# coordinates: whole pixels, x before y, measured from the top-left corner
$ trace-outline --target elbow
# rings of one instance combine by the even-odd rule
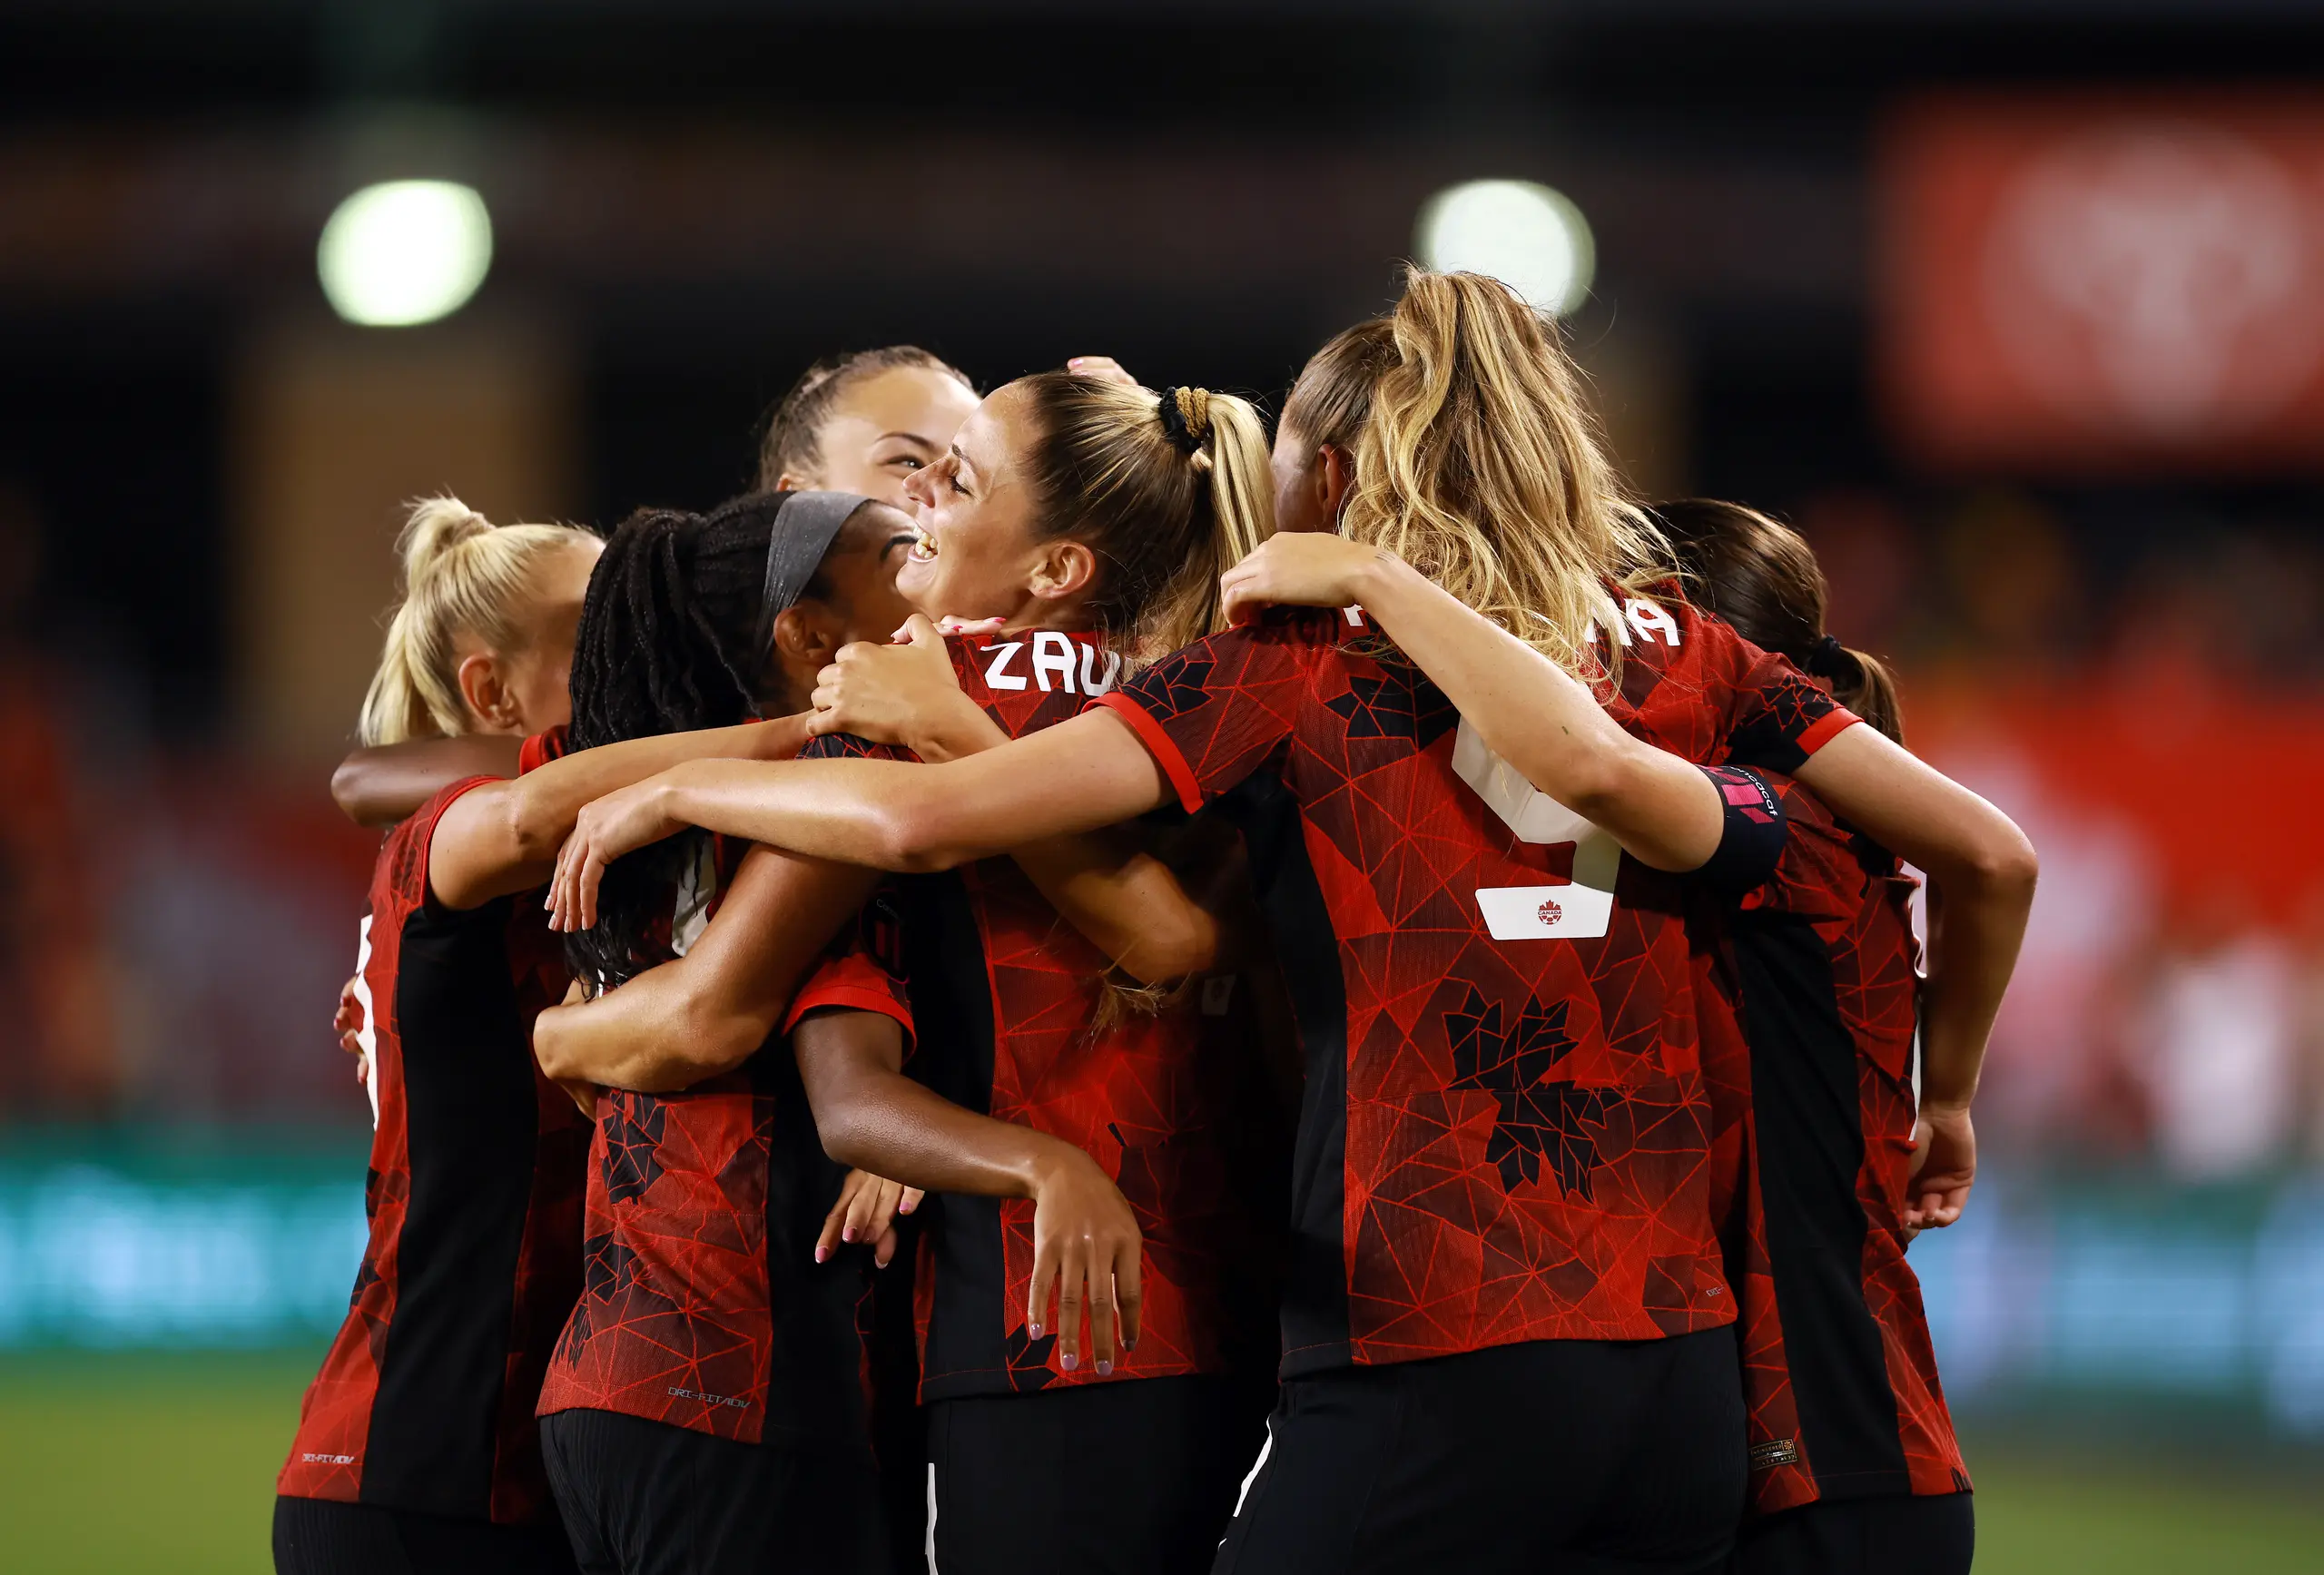
[[[378,810],[366,791],[366,772],[356,755],[350,755],[337,766],[332,774],[330,790],[334,802],[342,814],[356,824],[368,827],[382,824]]]
[[[508,788],[505,828],[512,852],[518,861],[528,864],[554,861],[570,826],[548,822],[537,796],[521,780]]]
[[[1216,967],[1218,950],[1216,930],[1190,923],[1161,929],[1158,933],[1141,936],[1117,961],[1117,968],[1142,986],[1168,986]]]
[[[913,873],[943,872],[966,861],[958,849],[950,807],[935,794],[915,784],[911,790],[880,810],[875,830],[880,867],[894,871]]]
[[[1974,861],[1974,873],[1982,888],[2025,907],[2031,904],[2039,878],[2039,857],[2029,838],[2013,822],[2004,822],[2007,833],[1986,840]]]
[[[843,1090],[835,1090],[811,1101],[817,1127],[818,1137],[828,1157],[836,1164],[852,1168],[873,1169],[873,1125],[866,1117],[865,1103]]]

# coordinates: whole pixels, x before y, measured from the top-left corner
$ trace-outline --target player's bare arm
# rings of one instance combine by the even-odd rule
[[[1633,857],[1652,868],[1678,872],[1699,868],[1718,850],[1723,829],[1723,807],[1717,789],[1691,763],[1625,733],[1574,677],[1390,554],[1334,535],[1284,533],[1267,541],[1221,577],[1222,600],[1230,616],[1246,616],[1266,605],[1359,606],[1445,694],[1487,744],[1543,793],[1606,831]]]
[[[1134,1349],[1139,1334],[1141,1234],[1126,1199],[1088,1154],[1057,1137],[965,1110],[901,1074],[902,1029],[894,1019],[876,1013],[840,1009],[809,1012],[793,1034],[793,1048],[825,1150],[835,1160],[927,1190],[1033,1199],[1035,1255],[1026,1320],[1032,1338],[1053,1325],[1065,1368],[1078,1364],[1082,1313],[1088,1312],[1098,1372],[1110,1373],[1117,1349]]]
[[[740,1066],[764,1044],[833,934],[868,897],[876,878],[863,870],[756,847],[745,856],[716,913],[684,957],[646,970],[594,999],[545,1010],[535,1027],[535,1053],[546,1075],[657,1094],[682,1089]]]

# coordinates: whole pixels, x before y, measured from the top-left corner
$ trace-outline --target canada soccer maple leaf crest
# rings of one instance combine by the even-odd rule
[[[1591,1196],[1590,1172],[1600,1161],[1599,1145],[1608,1112],[1620,1096],[1608,1089],[1580,1089],[1571,1083],[1546,1080],[1554,1062],[1574,1045],[1564,1027],[1569,1006],[1562,1001],[1545,1009],[1537,998],[1529,998],[1514,1027],[1505,1026],[1503,1009],[1469,985],[1462,1006],[1445,1014],[1445,1027],[1457,1076],[1452,1088],[1492,1093],[1499,1107],[1486,1157],[1499,1169],[1506,1190],[1539,1182],[1544,1157],[1550,1161],[1562,1192],[1587,1200]]]

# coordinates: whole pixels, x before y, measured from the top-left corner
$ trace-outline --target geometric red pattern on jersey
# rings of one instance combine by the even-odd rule
[[[1943,1393],[1917,1277],[1908,1264],[1903,1224],[1915,1115],[1911,1065],[1917,1017],[1918,951],[1908,909],[1915,886],[1893,855],[1838,821],[1816,795],[1786,776],[1766,774],[1786,810],[1789,836],[1774,877],[1744,897],[1741,907],[1805,918],[1825,945],[1839,1015],[1856,1048],[1864,1158],[1856,1184],[1867,1225],[1862,1267],[1864,1302],[1878,1326],[1912,1493],[1935,1496],[1965,1490],[1970,1482]],[[1753,1446],[1793,1441],[1798,1459],[1752,1472],[1749,1512],[1768,1515],[1818,1500],[1811,1438],[1804,1437],[1791,1399],[1783,1330],[1766,1242],[1764,1210],[1755,1168],[1748,1178],[1746,1269],[1741,1287],[1749,1439]],[[1738,1058],[1747,1151],[1756,1160],[1748,1117],[1748,1055]]]
[[[588,1171],[583,1292],[554,1354],[538,1404],[542,1416],[567,1409],[606,1410],[753,1444],[762,1442],[768,1425],[770,1367],[776,1332],[768,1265],[768,1192],[776,1094],[763,1084],[763,1049],[740,1067],[667,1095],[606,1088],[598,1097]],[[748,846],[713,839],[717,901]]]
[[[303,1401],[299,1426],[276,1489],[282,1496],[359,1502],[364,1458],[383,1356],[396,1314],[402,1232],[409,1195],[411,1168],[403,1039],[396,1008],[402,940],[408,922],[428,902],[428,851],[441,814],[460,796],[496,779],[477,776],[447,786],[390,832],[377,861],[369,897],[371,953],[364,975],[372,999],[373,1063],[379,1107],[366,1186],[368,1236],[346,1317]],[[532,1194],[517,1257],[509,1324],[493,1334],[506,1344],[503,1387],[492,1452],[489,1514],[495,1523],[539,1521],[554,1512],[540,1457],[534,1403],[552,1348],[576,1291],[582,1192],[580,1119],[569,1098],[535,1069],[537,1124]],[[561,946],[533,894],[520,894],[511,904],[506,924],[507,968],[516,989],[520,1030],[505,1052],[530,1068],[532,1019],[564,995],[567,979]]]
[[[966,890],[982,950],[995,1039],[988,1114],[1058,1137],[1087,1152],[1119,1186],[1143,1233],[1141,1335],[1135,1352],[1118,1353],[1111,1376],[1100,1376],[1087,1358],[1068,1372],[1059,1363],[1055,1329],[1030,1339],[1024,1316],[1034,1260],[1033,1201],[1000,1199],[1007,1364],[967,1372],[923,1371],[923,1386],[941,1394],[991,1393],[1236,1370],[1232,1356],[1255,1327],[1265,1349],[1273,1312],[1226,1289],[1268,1280],[1268,1230],[1236,1182],[1236,1156],[1248,1146],[1254,1114],[1242,1107],[1256,1052],[1246,1040],[1208,1031],[1191,995],[1155,1015],[1131,1014],[1101,1034],[1091,1032],[1110,961],[1062,918],[1011,860],[979,860],[952,872]],[[1114,659],[1093,634],[952,636],[947,642],[961,689],[1014,738],[1077,715],[1091,689],[1102,690]],[[814,740],[802,757],[916,759],[911,753],[845,734]],[[921,1021],[920,1058],[962,1055],[962,1040],[940,1024]],[[924,1284],[919,1296],[923,1312],[940,1317],[945,1300]]]
[[[1346,1302],[1344,1346],[1286,1352],[1286,1373],[1340,1361],[1388,1363],[1538,1339],[1642,1339],[1717,1327],[1735,1318],[1710,1215],[1709,1106],[1700,1066],[1684,883],[1624,859],[1604,938],[1495,940],[1474,896],[1480,889],[1567,884],[1574,845],[1524,844],[1452,769],[1458,718],[1443,694],[1354,612],[1285,615],[1209,637],[1157,663],[1101,700],[1132,724],[1191,811],[1265,771],[1298,802],[1307,854],[1337,943],[1345,1001],[1345,1127],[1341,1235]],[[1643,604],[1624,647],[1621,694],[1602,697],[1617,719],[1693,760],[1797,761],[1852,719],[1795,670],[1673,599]]]

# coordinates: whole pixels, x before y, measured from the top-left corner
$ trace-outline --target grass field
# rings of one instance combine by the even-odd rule
[[[180,1358],[150,1355],[15,1357],[0,1360],[0,1526],[6,1527],[7,1569],[17,1575],[251,1575],[267,1570],[272,1484],[315,1354]],[[2087,1570],[2117,1575],[2318,1575],[2324,1570],[2324,1490],[2287,1475],[2256,1485],[2236,1482],[2225,1467],[2183,1468],[2022,1450],[1984,1440],[1975,1449],[1980,1575],[2055,1575]]]

